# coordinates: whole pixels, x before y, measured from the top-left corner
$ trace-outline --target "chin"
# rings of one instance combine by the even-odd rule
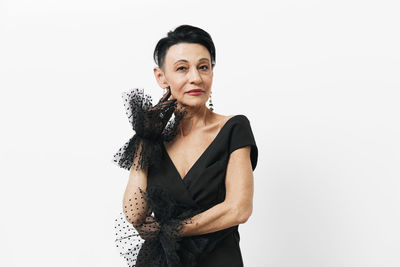
[[[195,101],[191,101],[188,103],[187,104],[187,105],[192,106],[196,106],[196,107],[205,105],[206,103],[206,101],[202,100],[199,100]]]

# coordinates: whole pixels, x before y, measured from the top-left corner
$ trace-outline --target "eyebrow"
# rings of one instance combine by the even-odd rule
[[[173,64],[177,64],[179,62],[188,62],[188,61],[184,59],[181,59],[177,61]],[[205,60],[209,61],[209,59],[207,58],[202,58],[198,61],[202,61]]]

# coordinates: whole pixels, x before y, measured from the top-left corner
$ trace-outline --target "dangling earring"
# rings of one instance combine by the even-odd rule
[[[210,91],[209,106],[209,108],[212,112],[214,110],[211,96],[212,92]]]
[[[165,95],[166,94],[169,87],[169,86],[163,89],[164,91],[163,90],[163,95]]]

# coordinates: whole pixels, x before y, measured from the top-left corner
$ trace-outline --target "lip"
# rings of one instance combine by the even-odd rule
[[[185,92],[188,93],[200,93],[205,92],[201,89],[192,89],[192,90]]]

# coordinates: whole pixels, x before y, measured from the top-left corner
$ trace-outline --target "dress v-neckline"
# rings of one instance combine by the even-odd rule
[[[224,124],[219,131],[212,141],[203,152],[199,157],[193,164],[188,171],[184,177],[182,178],[176,166],[169,155],[165,147],[164,143],[162,143],[162,146],[165,152],[167,158],[169,162],[172,166],[174,170],[178,177],[181,181],[185,181],[188,176],[191,172],[201,160],[205,155],[211,148],[221,134],[228,124],[234,117],[239,116],[240,115],[235,115],[231,117],[224,123]]]

